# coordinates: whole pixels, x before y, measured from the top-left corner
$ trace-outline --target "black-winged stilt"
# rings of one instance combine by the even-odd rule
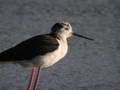
[[[35,83],[34,88],[34,90],[36,90],[38,81],[39,79],[41,69],[44,68],[51,66],[57,62],[66,55],[68,49],[67,38],[72,36],[72,35],[76,36],[90,40],[94,40],[93,39],[77,34],[72,32],[72,28],[70,24],[67,22],[60,22],[62,23],[57,23],[54,25],[53,26],[50,33],[48,34],[40,35],[36,36],[24,41],[17,45],[1,53],[0,54],[0,63],[11,63],[15,64],[18,63],[25,67],[26,68],[32,68],[32,73],[30,81],[28,88],[28,90],[31,90],[32,83],[35,70],[35,68],[38,68],[39,66],[38,72]]]

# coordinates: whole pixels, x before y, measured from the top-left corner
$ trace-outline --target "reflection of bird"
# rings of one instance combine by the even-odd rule
[[[72,28],[70,24],[66,22],[61,22],[63,23],[57,23],[52,27],[51,32],[51,33],[43,35],[40,35],[36,36],[24,41],[16,46],[9,49],[5,51],[0,54],[0,63],[18,63],[22,65],[27,68],[32,68],[32,73],[31,80],[29,85],[29,89],[28,90],[32,89],[31,88],[33,77],[35,70],[36,67],[39,67],[38,74],[36,80],[35,87],[34,85],[34,90],[36,90],[37,84],[38,81],[41,68],[45,68],[50,66],[56,63],[57,62],[66,55],[68,49],[67,38],[73,35],[87,39],[92,40],[94,40],[86,37],[72,32]]]

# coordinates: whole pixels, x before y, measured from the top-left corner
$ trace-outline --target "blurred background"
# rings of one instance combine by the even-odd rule
[[[72,37],[68,39],[69,47],[68,55],[59,62],[51,67],[44,69],[41,73],[41,75],[37,90],[120,90],[120,0],[0,0],[0,52],[12,47],[21,42],[36,35],[47,33],[49,33],[52,26],[54,24],[57,22],[66,21],[71,23],[74,32],[90,37],[95,39],[95,41],[91,41],[85,40],[80,38]],[[4,64],[6,65],[0,65],[0,90],[27,90],[27,88],[31,73],[31,70],[24,69],[23,67],[17,64],[15,65]]]

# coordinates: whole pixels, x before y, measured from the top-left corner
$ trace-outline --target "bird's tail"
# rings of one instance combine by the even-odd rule
[[[0,64],[14,64],[16,63],[11,60],[9,59],[11,58],[5,57],[1,54],[0,55]]]
[[[13,60],[5,59],[0,57],[0,64],[15,64],[15,62],[11,61]]]
[[[0,61],[0,64],[15,64],[15,62],[9,61],[5,62],[7,61],[3,62],[5,61]]]

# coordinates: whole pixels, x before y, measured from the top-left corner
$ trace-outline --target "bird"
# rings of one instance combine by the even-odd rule
[[[72,36],[75,36],[83,38],[90,40],[95,40],[93,39],[88,37],[75,33],[72,31],[72,27],[70,23],[66,22],[57,22],[59,23],[55,23],[52,27],[50,33],[46,34],[38,35],[30,38],[4,51],[0,53],[0,64],[19,64],[26,68],[32,69],[32,72],[30,80],[28,87],[28,90],[31,90],[34,74],[36,69],[38,68],[38,71],[34,86],[34,90],[36,90],[38,82],[40,75],[40,71],[44,68],[45,68],[49,67],[53,65],[59,61],[66,55],[68,50],[68,46],[67,39]]]

